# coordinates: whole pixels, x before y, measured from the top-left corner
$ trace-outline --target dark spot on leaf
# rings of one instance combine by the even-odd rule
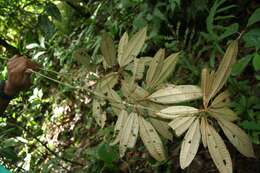
[[[226,160],[223,160],[224,165],[228,164],[226,162]]]
[[[187,143],[191,144],[191,140]]]

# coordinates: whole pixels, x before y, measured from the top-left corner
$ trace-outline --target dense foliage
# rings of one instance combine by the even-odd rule
[[[210,172],[219,170],[230,172],[230,156],[217,156],[213,154],[213,159],[217,167],[213,165],[210,156],[216,151],[214,141],[223,149],[223,143],[216,139],[223,138],[233,161],[234,172],[244,172],[240,165],[234,162],[242,158],[239,152],[248,157],[254,156],[252,149],[243,149],[243,145],[251,146],[248,137],[240,128],[247,132],[258,156],[260,140],[260,57],[259,53],[260,37],[259,23],[260,19],[260,5],[257,1],[207,0],[179,1],[181,0],[150,1],[136,0],[22,0],[2,0],[0,4],[0,37],[1,79],[5,79],[7,59],[16,54],[26,55],[41,65],[41,71],[33,73],[34,83],[32,88],[12,101],[7,111],[0,119],[1,138],[0,153],[0,162],[14,172],[121,172],[181,172],[181,168],[185,168],[189,172]],[[199,147],[200,139],[190,137],[199,135],[198,118],[190,128],[176,130],[176,120],[164,112],[173,112],[177,109],[191,109],[191,111],[203,110],[206,115],[229,114],[239,128],[229,121],[224,121],[220,118],[204,120],[209,117],[199,114],[201,124],[210,123],[209,132],[214,138],[207,144],[203,130],[201,130],[202,142],[209,150]],[[168,93],[176,93],[175,88],[183,95],[183,90],[194,91],[197,95],[184,94],[184,98],[170,98],[166,95],[161,98],[162,87]],[[236,62],[223,55],[230,53],[228,46],[238,44]],[[193,154],[185,160],[187,153],[183,148],[188,144],[186,138],[190,138],[197,151],[190,149]],[[213,90],[205,92],[206,83],[215,83]],[[232,135],[234,131],[242,135],[242,144]],[[226,162],[217,164],[217,157],[223,157]],[[226,108],[216,113],[219,103]],[[259,165],[258,159],[250,159],[252,164]],[[129,138],[120,137],[120,133],[129,134]],[[259,167],[251,166],[252,172],[257,172]],[[221,65],[222,60],[233,68]],[[130,127],[134,129],[132,135],[127,131]],[[215,73],[215,78],[210,80],[210,75]],[[185,101],[185,107],[181,104],[176,104]],[[239,39],[238,43],[230,41]],[[214,101],[221,97],[220,102]],[[181,136],[187,130],[185,137]],[[242,156],[243,161],[248,159]]]

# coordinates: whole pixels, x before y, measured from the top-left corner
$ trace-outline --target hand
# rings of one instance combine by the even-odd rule
[[[25,57],[23,56],[17,56],[17,55],[12,58],[9,61],[7,65],[8,73],[8,79],[5,84],[4,92],[8,95],[13,96],[19,93],[19,91],[24,90],[30,87],[31,85],[30,75],[30,71],[27,69],[37,70],[39,69],[39,65],[31,61]]]

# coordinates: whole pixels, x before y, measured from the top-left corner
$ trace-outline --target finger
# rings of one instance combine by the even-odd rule
[[[40,66],[40,65],[32,61],[28,60],[27,61],[27,68],[30,69],[35,70],[39,70]]]

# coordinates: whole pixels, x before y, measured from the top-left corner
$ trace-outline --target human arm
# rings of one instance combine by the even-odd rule
[[[10,101],[12,97],[14,97],[20,93],[18,92],[20,92],[27,89],[31,86],[30,74],[27,69],[31,69],[36,70],[40,67],[37,64],[31,61],[25,57],[23,56],[15,56],[8,61],[7,67],[8,73],[8,77],[6,81],[5,80],[4,85],[1,92],[3,96],[1,97],[0,98],[0,114],[1,116],[4,112]]]

